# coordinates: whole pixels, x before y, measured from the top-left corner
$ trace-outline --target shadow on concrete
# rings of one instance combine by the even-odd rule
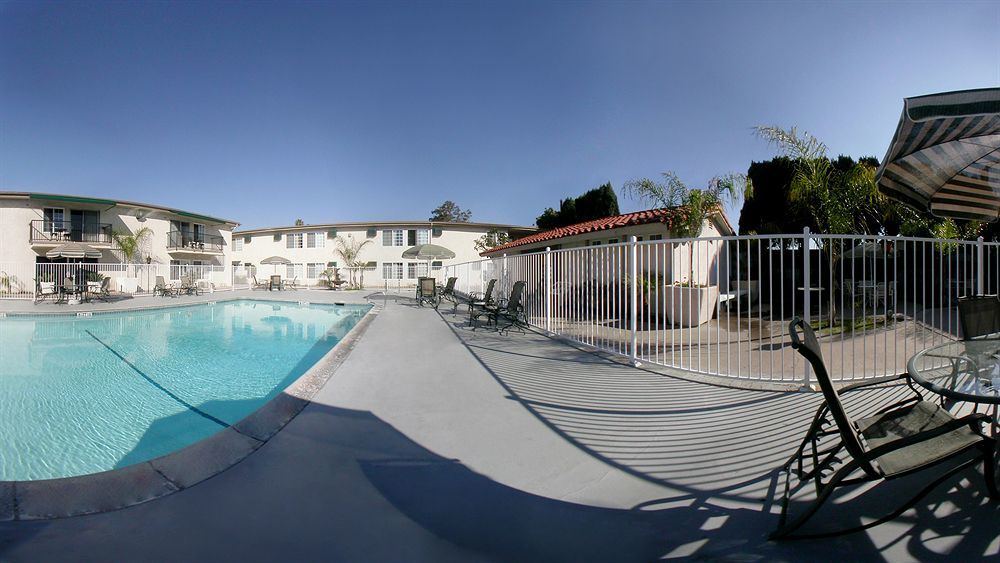
[[[800,441],[822,397],[815,393],[757,391],[715,386],[680,379],[610,361],[596,354],[535,334],[505,336],[468,330],[453,318],[442,315],[468,350],[511,396],[552,431],[590,455],[633,476],[674,489],[677,494],[639,506],[644,508],[682,503],[690,510],[721,511],[726,515],[753,513],[755,518],[741,518],[742,540],[725,533],[704,551],[694,550],[710,557],[772,552],[775,545],[763,539],[777,525],[777,498],[783,484],[778,470]],[[1000,530],[995,525],[998,506],[987,501],[981,471],[969,470],[944,483],[896,521],[867,532],[825,541],[779,544],[793,554],[813,552],[816,546],[851,544],[851,551],[864,558],[876,558],[899,542],[905,542],[907,555],[925,560],[939,554],[981,557],[1000,541]],[[849,528],[882,516],[934,478],[926,473],[905,479],[880,483],[861,496],[844,503],[856,490],[850,488],[820,511],[802,532],[819,532]],[[846,393],[843,399],[848,410],[859,417],[896,401],[907,387],[887,384],[861,393]],[[815,496],[808,489],[792,503],[791,514],[801,511]],[[699,527],[686,528],[688,542],[706,536]],[[675,525],[683,527],[687,520],[674,511]]]

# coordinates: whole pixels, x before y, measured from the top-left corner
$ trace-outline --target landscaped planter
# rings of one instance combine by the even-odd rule
[[[675,326],[689,327],[703,324],[709,321],[715,312],[719,294],[718,286],[696,287],[687,287],[668,285],[664,293],[665,305],[669,323]]]

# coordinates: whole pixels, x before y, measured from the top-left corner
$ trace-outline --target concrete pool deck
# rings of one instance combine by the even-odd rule
[[[784,560],[846,558],[862,560],[977,559],[1000,554],[999,508],[987,502],[981,476],[969,471],[941,486],[897,520],[869,531],[824,541],[773,543],[764,538],[777,521],[773,500],[777,469],[798,442],[820,398],[816,394],[723,388],[632,367],[531,332],[506,336],[466,327],[464,310],[417,308],[406,298],[390,298],[328,382],[283,429],[239,463],[209,479],[165,497],[116,511],[53,520],[0,522],[0,560],[427,560],[498,560],[635,561],[667,557],[750,560]],[[913,480],[882,484],[860,499],[822,511],[817,524],[851,525],[880,512],[880,502],[914,486]],[[365,302],[366,292],[297,291],[286,294],[244,291],[197,297],[155,298],[150,304],[246,297]],[[875,393],[883,405],[895,388]]]

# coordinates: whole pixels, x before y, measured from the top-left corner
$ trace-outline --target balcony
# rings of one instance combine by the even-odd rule
[[[70,221],[32,220],[29,226],[29,240],[32,245],[41,246],[55,246],[67,242],[81,242],[96,246],[110,246],[113,240],[111,224],[101,223],[83,223]]]
[[[209,235],[192,231],[175,231],[168,232],[167,250],[172,253],[205,254],[223,254],[224,241],[223,237],[214,235]]]

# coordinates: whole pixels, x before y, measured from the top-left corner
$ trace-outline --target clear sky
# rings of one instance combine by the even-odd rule
[[[949,90],[1000,86],[1000,2],[655,2],[338,2],[197,2],[0,2],[0,190],[44,191],[146,201],[234,219],[249,227],[358,220],[424,219],[446,198],[472,210],[475,221],[531,224],[543,209],[610,180],[617,190],[627,180],[674,170],[690,185],[702,186],[715,174],[746,170],[751,161],[771,158],[775,150],[751,134],[754,125],[799,126],[826,142],[832,154],[884,156],[906,97]],[[624,210],[641,208],[619,194]]]

